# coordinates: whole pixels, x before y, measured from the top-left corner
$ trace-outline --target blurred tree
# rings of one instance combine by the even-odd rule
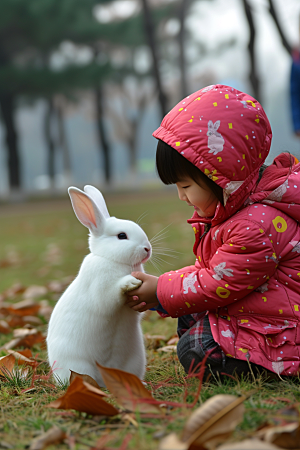
[[[109,141],[105,134],[105,128],[103,114],[103,82],[109,78],[121,78],[127,73],[131,73],[136,69],[126,62],[123,66],[116,69],[111,61],[111,49],[115,46],[128,46],[135,48],[144,44],[142,14],[136,14],[125,20],[99,24],[95,16],[95,8],[100,4],[113,3],[108,0],[42,0],[1,0],[0,5],[0,104],[3,122],[6,129],[6,138],[9,166],[9,178],[11,188],[19,188],[21,183],[21,173],[18,148],[18,135],[15,122],[14,110],[18,97],[23,96],[30,98],[44,98],[48,101],[44,129],[48,152],[48,171],[50,178],[54,178],[54,155],[57,141],[54,137],[54,118],[60,125],[60,136],[62,136],[63,124],[62,110],[58,111],[53,98],[57,93],[72,97],[78,88],[93,88],[95,95],[96,120],[100,146],[104,160],[105,179],[108,183],[111,178],[111,170]],[[74,51],[83,46],[91,51],[91,58],[82,62],[73,60],[62,54],[61,45],[65,42],[74,43]],[[153,15],[155,22],[169,13],[170,5],[162,8],[156,8]],[[66,137],[64,133],[64,148],[67,148]],[[107,61],[101,58],[105,52]],[[56,64],[54,67],[54,56],[56,56]]]
[[[284,47],[291,56],[292,52],[292,48],[289,43],[284,33],[280,24],[278,16],[272,0],[268,0],[269,6],[269,12],[271,15],[275,23],[277,29],[281,38],[282,43]]]
[[[181,97],[183,98],[188,95],[187,80],[186,70],[185,49],[185,40],[186,30],[185,25],[187,13],[189,7],[192,2],[191,0],[181,0],[178,10],[178,15],[180,26],[178,35],[179,49],[179,65],[181,73]]]
[[[256,30],[251,7],[248,0],[243,0],[243,4],[246,18],[249,26],[249,36],[248,49],[250,61],[250,69],[249,78],[253,91],[253,95],[256,99],[260,100],[260,82],[257,70],[255,51]]]
[[[153,70],[158,92],[158,96],[161,110],[162,118],[166,115],[168,110],[167,107],[167,98],[165,93],[163,90],[161,77],[159,69],[158,56],[157,46],[156,43],[154,29],[154,23],[152,18],[152,14],[150,8],[148,4],[148,0],[141,0],[143,8],[144,24],[144,28],[147,39],[148,44],[151,51],[152,56]]]
[[[133,76],[125,78],[122,83],[108,85],[107,88],[110,100],[107,104],[108,115],[112,120],[115,125],[112,139],[120,142],[127,143],[129,150],[129,179],[134,179],[137,169],[137,144],[138,130],[144,114],[146,106],[149,106],[155,97],[153,84],[148,79],[140,80]]]

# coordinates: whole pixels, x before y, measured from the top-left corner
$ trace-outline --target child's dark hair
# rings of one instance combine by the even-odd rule
[[[156,168],[161,181],[165,184],[174,184],[176,183],[185,177],[190,177],[198,184],[207,186],[215,195],[222,205],[224,205],[223,194],[223,189],[210,179],[199,169],[174,149],[163,141],[159,140],[157,145],[156,160]]]

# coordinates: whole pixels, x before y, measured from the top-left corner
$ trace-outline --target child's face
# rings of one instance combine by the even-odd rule
[[[191,178],[187,177],[181,180],[176,183],[179,199],[186,202],[189,206],[193,206],[199,216],[204,217],[213,217],[218,203],[218,200],[214,193],[206,186],[203,183],[202,187]]]

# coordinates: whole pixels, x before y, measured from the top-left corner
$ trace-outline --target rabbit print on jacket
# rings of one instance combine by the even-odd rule
[[[107,367],[117,368],[134,374],[142,379],[145,373],[146,359],[142,332],[140,323],[141,315],[125,305],[125,293],[140,286],[141,281],[131,275],[131,271],[143,271],[143,265],[151,257],[151,246],[145,233],[137,224],[127,220],[121,220],[110,216],[102,194],[93,186],[85,186],[83,191],[73,187],[68,189],[74,211],[80,222],[90,230],[89,243],[90,252],[85,258],[75,279],[57,302],[50,319],[47,338],[48,358],[56,379],[68,382],[71,370],[76,373],[90,375],[101,387],[105,385],[95,362]]]

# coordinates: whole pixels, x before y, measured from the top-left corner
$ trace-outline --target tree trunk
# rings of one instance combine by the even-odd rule
[[[0,107],[2,115],[2,118],[5,129],[5,139],[7,148],[8,160],[9,186],[13,190],[19,190],[21,186],[21,178],[20,171],[21,171],[19,154],[18,143],[18,137],[16,127],[14,112],[14,95],[10,93],[2,93],[0,96]]]
[[[55,168],[55,144],[54,140],[52,136],[52,132],[53,126],[50,125],[53,123],[53,111],[54,113],[53,105],[53,101],[50,97],[47,102],[47,107],[44,119],[44,133],[47,149],[48,162],[47,163],[47,170],[49,178],[50,178],[51,188],[54,188]]]
[[[154,26],[149,6],[147,0],[141,0],[142,2],[144,20],[144,24],[146,36],[150,50],[152,55],[153,63],[154,76],[155,78],[158,91],[159,101],[163,118],[167,113],[167,100],[166,96],[163,91],[161,79],[158,65],[158,61],[157,50],[154,35]]]
[[[62,151],[63,161],[63,165],[64,181],[67,186],[71,180],[71,172],[72,174],[71,166],[70,149],[65,130],[64,122],[63,111],[62,105],[58,104],[55,108],[57,117],[58,127],[58,133],[60,146]]]
[[[274,21],[281,38],[282,43],[285,48],[290,55],[292,54],[292,48],[288,42],[286,38],[280,25],[276,11],[272,0],[268,0],[269,2],[269,11]]]
[[[257,73],[257,69],[255,55],[255,42],[256,32],[252,13],[251,8],[247,0],[243,0],[243,2],[245,13],[249,26],[250,36],[248,45],[248,49],[250,58],[250,72],[249,77],[251,85],[253,89],[254,96],[258,101],[260,98],[260,81]]]
[[[179,13],[180,29],[178,37],[179,45],[179,63],[181,74],[181,98],[185,98],[188,94],[187,89],[186,64],[185,57],[185,21],[188,4],[190,0],[181,0],[179,8]]]
[[[132,131],[131,135],[128,140],[129,148],[129,163],[130,173],[136,175],[137,169],[137,147],[136,143],[137,137],[137,132],[138,126],[140,122],[141,121],[137,120],[132,125]]]
[[[104,160],[104,168],[105,180],[108,185],[111,181],[111,170],[110,149],[106,133],[103,117],[103,99],[102,88],[99,86],[95,88],[96,111],[98,136],[102,149]]]

